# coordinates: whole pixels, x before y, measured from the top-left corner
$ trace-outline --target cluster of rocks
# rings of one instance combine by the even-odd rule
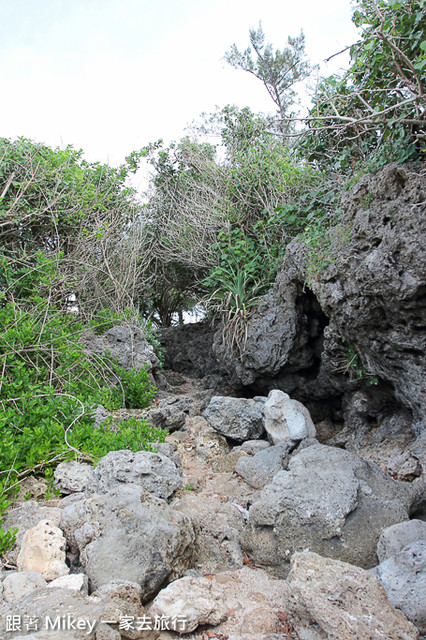
[[[171,366],[190,372],[192,366],[201,375],[222,373],[236,389],[249,389],[249,394],[266,394],[272,389],[281,389],[306,405],[323,435],[327,435],[330,444],[363,453],[387,467],[389,472],[403,478],[418,477],[426,466],[426,388],[425,384],[426,340],[425,335],[426,245],[425,240],[426,163],[388,164],[374,175],[368,173],[341,196],[342,223],[332,229],[315,248],[296,238],[287,246],[283,264],[272,290],[262,300],[248,324],[244,352],[231,351],[223,339],[223,328],[209,329],[205,324],[164,332],[164,342],[171,351]]]
[[[176,638],[234,640],[287,637],[314,640],[327,638],[411,640],[426,632],[426,522],[410,518],[424,498],[424,486],[419,478],[410,483],[397,481],[374,464],[351,452],[318,443],[315,427],[306,408],[281,391],[273,390],[268,397],[240,398],[213,396],[201,417],[206,398],[195,409],[193,399],[182,396],[179,404],[173,396],[161,405],[161,410],[175,406],[186,418],[167,438],[168,443],[153,443],[156,451],[115,451],[103,457],[95,468],[79,462],[62,462],[55,471],[55,486],[64,497],[53,503],[22,502],[10,510],[2,526],[18,529],[16,544],[7,555],[7,567],[0,573],[0,638],[44,640],[87,637],[102,640],[129,638],[169,640]],[[34,620],[45,621],[37,630]]]

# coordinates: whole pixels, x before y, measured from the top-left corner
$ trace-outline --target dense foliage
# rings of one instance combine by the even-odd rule
[[[156,430],[150,429],[144,421],[140,421],[131,435],[122,429],[111,430],[108,422],[94,429],[94,410],[99,403],[111,410],[124,406],[130,408],[144,408],[149,405],[155,392],[145,368],[137,372],[127,372],[106,357],[87,356],[79,339],[84,326],[76,320],[75,315],[67,313],[35,294],[28,297],[27,309],[13,301],[5,302],[0,309],[0,322],[3,330],[0,339],[0,361],[1,365],[0,402],[2,409],[0,420],[0,431],[2,438],[0,465],[3,475],[7,472],[7,482],[9,486],[35,468],[44,470],[55,461],[77,455],[86,459],[95,460],[110,450],[127,446],[136,450],[143,448],[148,441],[154,441],[163,435]],[[43,273],[47,273],[49,267],[45,267]]]
[[[95,409],[100,403],[111,411],[120,407],[144,408],[149,405],[155,392],[146,370],[128,372],[106,358],[87,357],[79,340],[88,318],[97,331],[106,330],[110,325],[138,318],[134,305],[123,309],[124,302],[132,299],[123,276],[105,242],[105,235],[114,233],[117,243],[119,226],[125,229],[137,208],[134,195],[124,184],[127,168],[115,169],[84,162],[81,152],[56,150],[22,139],[12,142],[2,139],[0,143],[0,361],[0,512],[4,509],[24,478],[30,473],[44,474],[50,479],[53,468],[59,461],[71,458],[83,459],[94,462],[111,450],[126,448],[136,450],[149,448],[149,443],[164,439],[163,431],[150,428],[144,420],[132,419],[118,426],[110,419],[95,426]],[[13,540],[11,533],[0,531],[0,547],[10,545]],[[152,328],[147,327],[147,338],[158,347]],[[108,230],[107,220],[115,220],[114,231]],[[105,259],[99,268],[100,255]],[[104,305],[111,303],[115,311]]]
[[[378,167],[391,160],[420,159],[426,150],[425,124],[426,93],[426,69],[425,0],[359,0],[352,20],[361,31],[361,39],[351,47],[351,67],[342,77],[332,76],[321,80],[315,99],[314,106],[307,120],[308,130],[304,138],[302,146],[309,160],[317,160],[340,172],[349,172],[364,165]]]

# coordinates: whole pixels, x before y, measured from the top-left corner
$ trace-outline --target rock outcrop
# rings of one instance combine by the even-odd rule
[[[425,201],[426,167],[421,164],[390,164],[375,175],[365,175],[342,199],[342,223],[312,247],[295,240],[288,245],[282,269],[272,290],[263,300],[249,325],[245,352],[237,357],[224,349],[219,331],[215,337],[214,350],[224,372],[231,374],[234,383],[252,387],[254,392],[263,394],[273,388],[279,388],[307,405],[315,421],[327,418],[343,421],[350,431],[363,435],[371,429],[371,425],[391,429],[390,421],[399,415],[403,428],[419,433],[426,427],[426,336],[425,328],[426,306],[426,245],[424,241],[426,228]],[[360,389],[364,391],[364,407],[357,411],[350,410],[351,396]],[[365,387],[368,381],[379,382],[371,388]]]
[[[166,355],[165,366],[175,371],[199,378],[216,374],[218,370],[218,363],[213,352],[213,337],[215,330],[207,323],[200,322],[161,330],[161,342],[165,349]]]
[[[397,553],[383,560],[373,571],[384,587],[391,603],[405,614],[417,627],[422,633],[426,634],[426,538],[408,544]]]

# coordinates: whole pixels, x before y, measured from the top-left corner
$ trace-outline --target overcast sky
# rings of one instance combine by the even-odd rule
[[[216,105],[234,104],[251,107],[255,111],[273,112],[273,106],[260,82],[242,71],[234,70],[223,61],[223,55],[234,41],[241,49],[248,45],[248,30],[261,20],[267,39],[280,49],[284,46],[288,35],[298,35],[302,27],[306,37],[306,49],[312,63],[316,63],[357,40],[357,33],[351,21],[351,0],[143,0],[0,0],[2,34],[0,42],[0,137],[24,136],[53,146],[83,148],[87,159],[118,164],[131,151],[159,138],[176,139],[184,134],[184,127],[202,112],[212,112]],[[333,60],[324,71],[329,74],[348,61],[342,56]]]

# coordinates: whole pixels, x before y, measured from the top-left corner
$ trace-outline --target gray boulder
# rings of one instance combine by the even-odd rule
[[[381,562],[399,553],[403,548],[412,543],[421,540],[426,541],[426,522],[421,520],[412,519],[412,520],[402,522],[391,526],[384,529],[380,536],[377,547],[377,555],[380,562]]]
[[[132,483],[114,487],[107,494],[97,494],[64,507],[60,525],[67,539],[71,554],[77,556],[88,577],[92,589],[97,589],[112,580],[130,581],[138,583],[141,587],[144,601],[150,599],[168,582],[181,576],[191,566],[195,533],[191,520],[185,515],[169,507],[167,503]]]
[[[270,440],[274,445],[280,442],[298,442],[306,438],[314,438],[316,435],[315,427],[308,410],[299,402],[290,398],[289,395],[277,389],[270,392],[264,407],[264,414],[265,418],[264,423],[266,431]]]
[[[259,438],[264,434],[263,414],[263,410],[266,398],[256,397],[252,399],[238,398],[223,396],[214,396],[203,414],[211,426],[220,434],[228,438],[237,442],[242,442],[253,439]]]
[[[171,433],[174,431],[182,429],[185,425],[186,419],[194,405],[194,400],[188,396],[170,396],[161,400],[156,408],[150,409],[147,414],[147,421],[154,427],[167,429]]]
[[[363,460],[354,454],[337,448],[315,444],[304,449],[292,457],[287,471],[279,471],[271,482],[262,491],[257,501],[250,507],[249,528],[243,540],[245,548],[251,552],[256,563],[275,566],[278,572],[284,572],[292,554],[307,548],[328,557],[339,559],[368,569],[376,564],[376,547],[381,532],[385,527],[408,519],[414,491],[407,484],[393,480],[375,464]]]
[[[81,492],[88,490],[93,482],[93,466],[86,463],[82,463],[71,461],[59,463],[54,472],[54,488],[59,490],[64,495]]]
[[[403,611],[407,618],[417,626],[421,633],[426,634],[426,539],[413,541],[396,554],[386,559],[376,567],[372,571],[383,585],[393,606]]]
[[[182,486],[181,471],[169,457],[160,453],[155,453],[144,451],[134,452],[127,450],[111,451],[99,461],[93,473],[93,479],[91,490],[98,493],[106,493],[118,486],[131,483],[139,486],[160,498],[167,499]]]
[[[105,598],[88,597],[72,589],[46,588],[36,591],[8,610],[8,615],[15,616],[21,621],[21,628],[14,631],[7,631],[6,616],[0,616],[0,637],[5,640],[20,637],[26,640],[33,638],[39,640],[80,640],[84,638],[88,640],[120,640],[120,638],[138,638],[145,637],[142,632],[118,632],[120,618],[129,615],[135,616],[136,610],[123,599],[119,601]],[[31,619],[38,628],[31,634],[25,634],[19,635],[19,630],[26,631],[26,623]],[[139,604],[136,615],[141,616],[144,612],[144,608]],[[115,629],[104,621],[116,621]]]
[[[293,445],[288,442],[281,442],[280,444],[261,450],[251,457],[243,457],[239,459],[235,467],[235,471],[239,475],[251,486],[258,489],[262,488],[272,480],[276,473],[286,468],[289,460],[289,453]]]
[[[174,501],[173,508],[191,518],[196,528],[197,537],[194,546],[194,566],[202,571],[211,573],[224,570],[243,567],[244,556],[241,546],[241,538],[244,527],[244,519],[238,508],[229,502],[223,502],[215,497],[196,495],[186,492],[182,497]]]
[[[112,328],[102,335],[97,335],[93,330],[87,330],[82,334],[81,341],[88,355],[94,354],[105,355],[108,353],[108,357],[113,361],[117,361],[118,365],[129,371],[132,369],[138,371],[147,365],[149,371],[158,367],[159,363],[158,359],[154,352],[153,348],[147,341],[142,330],[136,326],[128,325],[119,325]]]
[[[170,629],[178,631],[179,634],[192,632],[200,625],[216,626],[228,617],[229,611],[223,600],[223,594],[214,582],[205,577],[194,578],[188,576],[174,582],[166,587],[155,599],[150,608],[151,616],[164,617],[172,621]]]
[[[252,456],[261,451],[271,446],[270,442],[266,440],[249,440],[244,442],[240,445],[234,447],[233,450],[239,450],[243,451]]]
[[[314,553],[296,553],[292,559],[291,570],[288,578],[289,596],[286,610],[300,638],[312,640],[417,640],[419,631],[389,602],[379,581],[367,571],[343,562],[322,557]]]
[[[181,469],[182,463],[180,456],[176,452],[172,444],[168,442],[152,442],[148,444],[158,453],[168,458],[176,465],[177,469]]]

